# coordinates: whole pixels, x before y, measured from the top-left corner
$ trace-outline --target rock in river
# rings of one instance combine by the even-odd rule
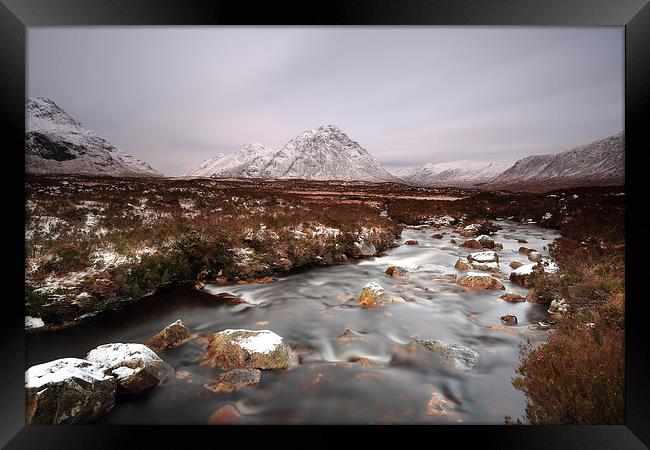
[[[517,317],[513,315],[505,315],[500,317],[500,320],[507,325],[512,326],[516,325],[518,322]]]
[[[189,329],[178,319],[178,320],[167,326],[160,332],[151,338],[147,343],[148,347],[154,350],[159,350],[182,344],[189,339],[191,334]]]
[[[222,373],[214,383],[204,385],[205,388],[215,393],[228,393],[238,391],[248,387],[253,387],[257,385],[261,378],[261,371],[258,369],[235,369]]]
[[[462,277],[457,280],[457,284],[464,287],[483,289],[494,290],[501,290],[505,288],[501,281],[488,274],[480,273],[468,273]]]
[[[416,240],[408,240],[403,243],[406,245],[419,245],[419,242]]]
[[[525,297],[522,296],[514,293],[507,293],[502,295],[501,294],[500,298],[506,301],[513,303],[520,302],[524,302],[526,301]]]
[[[405,301],[404,299],[396,295],[390,294],[386,292],[381,285],[375,282],[369,282],[362,288],[359,296],[357,302],[362,308],[370,308],[380,304],[401,303]]]
[[[234,406],[230,405],[225,405],[212,413],[208,419],[208,424],[213,425],[225,425],[240,424],[244,422],[244,418],[237,410]]]
[[[471,269],[471,266],[466,262],[459,258],[456,262],[454,266],[455,269],[463,271],[466,271]]]
[[[480,242],[475,239],[470,239],[465,241],[460,244],[460,247],[475,249],[481,249],[483,248]]]
[[[75,358],[64,358],[31,367],[25,373],[26,407],[26,424],[70,424],[91,422],[107,411],[113,408],[115,403],[116,387],[116,381],[114,377],[106,373],[106,368],[99,364]]]
[[[390,276],[394,278],[398,278],[402,276],[405,276],[408,272],[405,268],[398,266],[394,265],[390,265],[386,270],[385,273]]]
[[[471,369],[477,364],[479,355],[475,350],[465,346],[457,344],[450,344],[446,342],[438,340],[431,340],[416,338],[415,341],[447,362],[449,362],[458,369],[467,370]]]
[[[470,262],[489,263],[494,262],[499,263],[499,258],[497,253],[493,251],[485,251],[483,252],[478,252],[472,253],[468,255],[468,261]]]
[[[291,357],[289,348],[284,342],[283,338],[270,330],[263,330],[227,329],[208,336],[207,351],[200,365],[220,368],[229,370],[238,368],[275,369],[288,368],[296,363]]]
[[[119,392],[128,393],[138,393],[154,387],[161,383],[165,378],[173,372],[173,368],[164,361],[154,352],[144,345],[135,343],[113,343],[100,346],[90,351],[86,357],[87,360],[103,365],[110,369],[110,373],[117,378]]]

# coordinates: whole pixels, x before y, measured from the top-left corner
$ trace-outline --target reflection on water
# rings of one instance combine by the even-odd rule
[[[534,342],[546,339],[546,332],[529,329],[527,325],[546,318],[545,307],[528,303],[508,303],[498,298],[506,291],[470,291],[456,285],[451,275],[458,273],[453,266],[458,257],[464,257],[471,251],[450,243],[450,238],[459,238],[451,229],[405,229],[400,242],[417,238],[419,246],[400,245],[383,256],[331,267],[318,268],[282,277],[273,283],[207,287],[211,293],[229,292],[241,297],[252,305],[222,305],[208,294],[188,288],[169,289],[117,313],[107,314],[71,328],[27,337],[27,366],[63,357],[81,357],[97,345],[110,342],[143,342],[179,317],[193,332],[204,335],[228,328],[269,329],[282,336],[301,355],[301,364],[289,370],[264,370],[258,387],[228,394],[215,394],[202,387],[220,374],[219,369],[198,366],[204,348],[196,340],[158,354],[176,369],[190,372],[190,377],[171,377],[148,394],[119,398],[115,409],[101,419],[103,423],[126,424],[205,424],[211,413],[225,404],[234,404],[250,423],[501,423],[505,415],[522,416],[524,403],[523,395],[511,387],[511,379],[518,364],[518,343],[529,339]],[[535,226],[504,221],[494,239],[505,246],[500,254],[500,265],[507,291],[525,295],[527,291],[508,282],[511,261],[527,262],[526,256],[517,253],[517,239],[527,239],[525,246],[547,253],[545,248],[558,234]],[[465,345],[480,353],[478,364],[470,371],[459,371],[442,364],[427,351],[406,346],[412,336]],[[354,303],[362,286],[371,280],[379,283],[388,291],[404,298],[407,302],[364,311]],[[394,280],[383,273],[391,263],[410,269],[409,276]],[[364,335],[358,341],[340,342],[337,338],[348,328]],[[505,328],[498,319],[504,314],[516,314],[520,325]],[[434,239],[432,233],[445,232],[443,239]]]

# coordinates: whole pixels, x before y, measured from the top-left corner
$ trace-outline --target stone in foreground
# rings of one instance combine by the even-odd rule
[[[37,318],[29,316],[25,316],[25,329],[34,329],[43,327],[45,325],[43,320],[41,318]]]
[[[136,393],[148,390],[158,385],[169,375],[173,372],[173,368],[164,361],[154,352],[143,344],[129,343],[112,343],[100,346],[90,351],[86,357],[87,360],[98,363],[110,369],[111,374],[116,377],[118,384],[118,391],[122,393]]]
[[[458,369],[465,370],[470,370],[477,364],[479,356],[478,352],[468,347],[457,344],[450,344],[446,342],[438,340],[430,340],[417,338],[415,341],[422,346]]]
[[[160,332],[151,338],[147,343],[148,347],[154,350],[160,350],[171,347],[180,345],[185,342],[190,338],[191,332],[179,319],[166,327]]]
[[[208,419],[208,424],[213,425],[223,425],[240,424],[244,422],[243,416],[238,412],[234,406],[230,405],[225,405],[212,413]]]
[[[408,271],[404,268],[399,266],[394,265],[390,265],[386,270],[385,273],[390,276],[394,278],[398,278],[407,275]]]
[[[106,373],[106,368],[98,364],[80,359],[74,358],[64,358],[31,367],[25,373],[26,409],[26,424],[71,424],[92,422],[104,413],[112,409],[115,403],[116,387],[116,381],[114,377]]]
[[[398,296],[387,293],[380,284],[373,282],[369,282],[362,288],[359,296],[356,302],[363,308],[370,308],[381,304],[400,303],[404,302],[405,300]]]
[[[254,387],[260,382],[261,376],[261,371],[258,369],[234,369],[224,373],[222,373],[214,383],[204,385],[204,387],[214,393],[228,393],[238,391],[248,387]]]
[[[468,273],[462,277],[457,280],[457,284],[464,287],[481,289],[492,290],[501,290],[505,289],[505,288],[501,281],[488,274],[478,273]]]
[[[282,369],[287,368],[295,364],[290,355],[289,349],[282,337],[269,330],[227,329],[208,336],[207,351],[200,365],[220,368],[228,370],[241,368],[252,369]]]

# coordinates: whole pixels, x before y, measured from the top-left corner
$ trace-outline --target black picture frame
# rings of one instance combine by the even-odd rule
[[[2,360],[0,391],[2,413],[0,424],[0,445],[17,449],[48,448],[131,448],[142,445],[169,448],[180,442],[189,447],[197,437],[206,438],[209,445],[225,445],[227,437],[248,445],[252,436],[271,443],[296,442],[295,427],[255,427],[254,433],[245,427],[160,427],[58,426],[24,426],[24,331],[21,294],[24,272],[19,255],[24,255],[24,248],[19,236],[23,235],[24,198],[18,185],[24,175],[24,123],[26,26],[127,25],[386,25],[625,26],[626,232],[627,247],[626,260],[626,425],[553,426],[452,426],[373,428],[367,435],[381,438],[386,431],[397,431],[398,438],[416,441],[414,432],[431,444],[439,444],[442,436],[456,447],[472,443],[485,447],[558,449],[563,448],[646,448],[650,443],[650,400],[647,383],[650,378],[647,317],[641,312],[645,302],[643,285],[642,238],[648,224],[640,218],[648,199],[643,196],[644,176],[648,168],[647,126],[650,84],[650,7],[647,0],[432,0],[377,1],[373,0],[331,0],[325,3],[263,2],[155,0],[106,1],[100,0],[0,0],[1,122],[5,126],[3,164],[5,244],[10,243],[14,251],[3,260],[8,263],[0,275],[10,292],[5,294],[1,344]],[[325,427],[309,427],[308,445],[323,445],[329,436],[344,446],[350,441]],[[265,436],[272,432],[278,440]]]

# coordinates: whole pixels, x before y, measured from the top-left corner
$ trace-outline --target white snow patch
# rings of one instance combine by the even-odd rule
[[[248,333],[255,333],[251,336],[247,337],[238,337],[234,339],[234,342],[242,348],[253,353],[260,353],[265,354],[272,353],[278,346],[283,344],[283,338],[270,330],[259,330],[257,331],[241,329],[228,329],[220,332],[226,334],[231,334],[243,332]]]
[[[29,316],[25,316],[25,328],[28,329],[34,329],[39,328],[44,326],[44,323],[42,319]]]
[[[25,388],[38,388],[51,383],[62,383],[68,380],[75,379],[80,379],[89,383],[106,380],[113,377],[105,373],[105,367],[99,364],[76,358],[64,358],[30,367],[25,373]]]

